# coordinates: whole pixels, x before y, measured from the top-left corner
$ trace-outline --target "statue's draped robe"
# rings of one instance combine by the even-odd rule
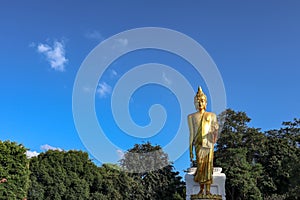
[[[204,112],[199,123],[199,126],[193,142],[194,144],[196,154],[197,168],[194,178],[195,182],[199,182],[201,184],[212,184],[213,164],[214,142],[216,140],[218,128],[218,124],[216,119],[216,115],[214,113]]]

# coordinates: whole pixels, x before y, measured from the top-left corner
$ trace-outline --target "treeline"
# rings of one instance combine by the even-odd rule
[[[100,167],[96,166],[89,158],[87,152],[77,151],[66,151],[50,150],[28,160],[25,154],[26,148],[13,142],[6,141],[0,143],[0,179],[4,177],[7,181],[0,184],[0,199],[7,200],[19,199],[42,200],[109,200],[114,199],[118,200],[127,199],[147,200],[166,199],[172,200],[174,199],[181,200],[185,199],[185,184],[179,174],[179,172],[174,171],[174,167],[168,160],[168,156],[162,150],[160,146],[153,146],[149,143],[136,145],[126,153],[121,165],[109,164],[104,164]],[[141,167],[137,174],[127,170],[132,166],[137,166]],[[133,160],[129,152],[140,152],[137,157]],[[142,153],[156,152],[155,158]],[[154,165],[164,166],[157,170],[150,170],[156,167]],[[154,164],[153,159],[156,161]]]
[[[222,167],[223,171],[226,175],[226,199],[239,200],[255,200],[264,199],[269,200],[273,199],[277,200],[286,199],[292,200],[296,199],[300,199],[300,151],[299,147],[300,143],[300,119],[295,119],[291,122],[283,122],[283,127],[278,130],[272,130],[263,132],[258,128],[249,127],[248,124],[251,119],[243,112],[236,112],[229,109],[218,117],[223,126],[218,140],[216,146],[214,165]]]
[[[119,165],[107,164],[96,166],[89,158],[87,152],[77,151],[48,151],[30,159],[25,158],[26,147],[13,142],[0,142],[0,180],[8,180],[0,183],[0,199],[6,199],[55,200],[89,199],[102,200],[106,199],[171,200],[180,200],[185,199],[185,184],[177,172],[160,146],[154,146],[149,143],[137,144],[126,152]],[[291,122],[284,122],[281,129],[263,132],[258,128],[249,127],[250,118],[243,112],[236,112],[230,109],[218,116],[221,126],[219,138],[215,147],[214,166],[222,167],[226,177],[226,199],[242,200],[259,199],[300,199],[300,152],[299,148],[300,140],[300,119],[295,119]]]

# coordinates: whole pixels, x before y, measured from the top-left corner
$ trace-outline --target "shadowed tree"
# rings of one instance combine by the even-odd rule
[[[246,124],[250,122],[250,118],[243,112],[237,112],[229,109],[218,117],[225,123],[216,146],[215,159],[216,165],[223,167],[225,173],[227,177],[226,186],[226,193],[227,199],[299,199],[299,171],[300,155],[299,148],[300,120],[296,119],[292,122],[283,122],[284,127],[277,130],[271,130],[264,133],[260,132],[261,129],[251,128]]]
[[[300,129],[300,120],[295,118],[293,122],[284,122],[283,127],[278,130],[271,130],[266,132],[267,139],[267,143],[265,151],[265,155],[259,160],[265,168],[265,174],[270,178],[272,182],[276,186],[271,190],[267,190],[266,193],[274,197],[274,193],[283,196],[287,199],[300,199],[300,193],[299,195],[300,185],[300,175],[299,171],[300,167],[300,151],[299,147]]]
[[[168,161],[168,155],[164,153],[161,147],[157,145],[153,147],[150,142],[142,144],[136,144],[131,150],[130,148],[126,154],[125,152],[124,158],[120,161],[121,165],[125,170],[129,172],[136,182],[143,186],[143,199],[148,200],[158,200],[162,199],[166,200],[183,199],[185,198],[185,185],[183,181],[180,180],[183,179],[179,176],[179,172],[174,172],[174,168],[172,164]]]

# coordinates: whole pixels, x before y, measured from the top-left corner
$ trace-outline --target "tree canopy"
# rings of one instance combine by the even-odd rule
[[[125,153],[124,157],[120,162],[123,168],[130,172],[130,176],[133,177],[136,182],[143,186],[143,190],[142,199],[147,200],[176,200],[185,199],[185,183],[181,179],[183,178],[179,176],[179,172],[175,172],[172,163],[168,160],[168,156],[162,149],[158,144],[154,146],[149,142],[142,144],[136,144],[133,148],[129,149],[127,153]]]
[[[132,178],[128,176],[125,172],[121,171],[119,166],[108,164],[98,167],[89,159],[87,153],[80,151],[51,151],[51,150],[31,159],[30,166],[31,173],[30,177],[31,183],[28,193],[29,199],[38,200],[46,199],[57,200],[100,199],[130,199],[130,195],[134,194],[135,190],[135,184]]]
[[[88,157],[87,153],[80,151],[56,151],[50,150],[30,160],[30,169],[31,173],[30,178],[30,187],[28,191],[28,198],[34,200],[50,199],[52,200],[93,199],[97,200],[124,199],[138,199],[142,200],[147,199],[183,199],[184,191],[184,183],[179,175],[179,172],[175,172],[172,165],[168,164],[166,167],[139,175],[130,173],[119,166],[114,164],[104,164],[98,168]],[[158,149],[161,154],[153,164],[167,162],[167,154],[163,153],[160,147],[148,144],[136,145],[128,151],[142,150],[140,148],[141,146],[144,152],[154,149]],[[122,164],[131,162],[123,159]],[[151,158],[142,157],[146,159],[150,162]],[[124,158],[127,158],[126,153]]]
[[[220,137],[217,142],[215,156],[215,166],[221,166],[227,177],[226,186],[226,193],[227,199],[272,199],[276,198],[283,199],[295,199],[299,198],[298,190],[299,192],[299,172],[300,154],[299,147],[300,121],[296,119],[292,122],[284,122],[282,129],[268,131],[264,133],[259,129],[247,126],[251,119],[243,112],[237,112],[229,109],[220,115],[218,119],[225,123],[221,130]]]
[[[0,183],[0,199],[21,199],[25,198],[27,193],[29,182],[29,162],[25,155],[26,149],[23,145],[8,141],[3,141],[5,142],[0,141],[0,180],[2,180],[2,183]]]

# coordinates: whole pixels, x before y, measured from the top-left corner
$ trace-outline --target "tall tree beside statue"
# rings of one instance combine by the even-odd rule
[[[219,115],[219,120],[222,121],[223,125],[216,147],[215,156],[215,162],[218,166],[222,167],[227,178],[226,187],[226,198],[229,199],[262,199],[262,193],[259,185],[264,184],[262,180],[263,172],[263,166],[255,161],[263,154],[265,141],[266,139],[263,133],[258,129],[247,126],[251,119],[247,116],[245,112],[236,112],[230,109],[228,109]]]
[[[300,150],[299,146],[300,130],[300,120],[296,119],[291,122],[284,122],[282,128],[263,132],[258,128],[249,127],[250,119],[245,112],[239,112],[228,109],[218,116],[219,121],[222,121],[223,127],[216,146],[215,156],[215,164],[223,168],[226,178],[226,199],[245,200],[250,200],[263,199],[267,200],[276,199],[300,199],[299,193],[300,185],[299,168],[300,170]]]

